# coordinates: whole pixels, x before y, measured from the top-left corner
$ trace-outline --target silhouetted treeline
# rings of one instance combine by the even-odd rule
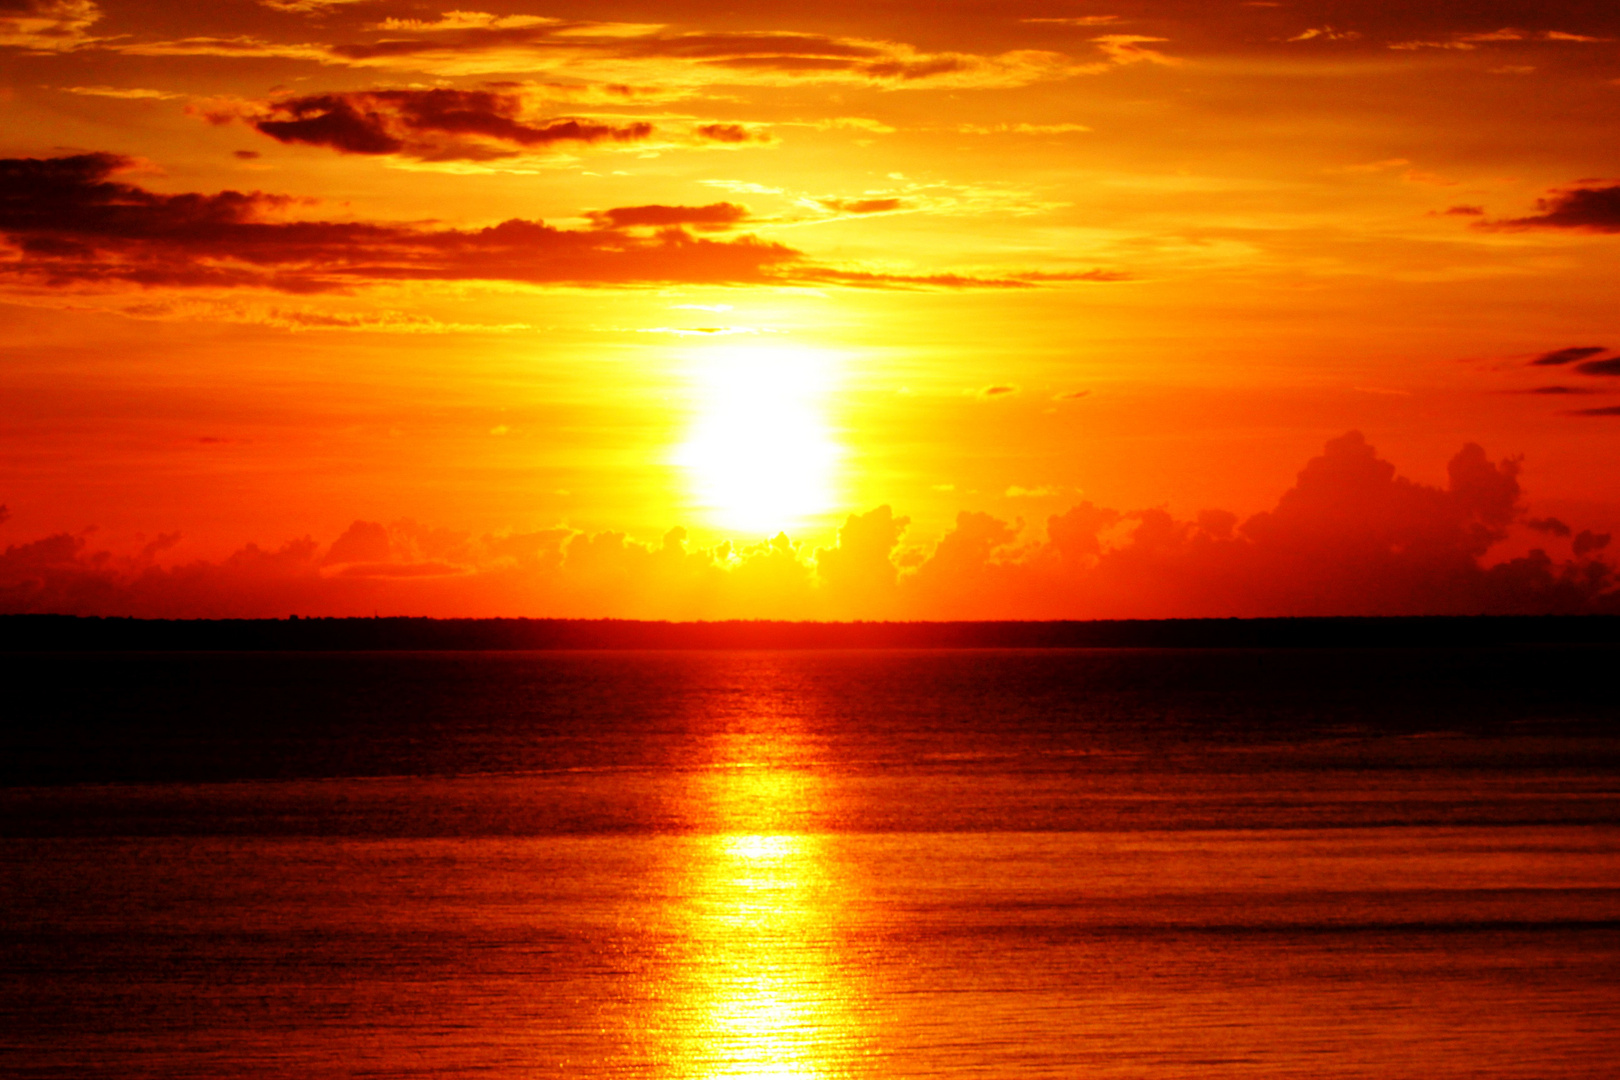
[[[1132,647],[1205,648],[1266,647],[1470,647],[1494,645],[1620,642],[1620,616],[1373,617],[1082,621],[910,622],[812,622],[766,621],[668,622],[634,620],[362,618],[159,620],[41,615],[0,616],[0,650],[272,650],[295,651],[393,650],[1043,648]]]

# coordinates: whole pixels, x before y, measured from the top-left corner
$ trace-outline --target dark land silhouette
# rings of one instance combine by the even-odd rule
[[[162,620],[41,615],[0,616],[0,649],[8,651],[323,651],[426,650],[1059,648],[1222,648],[1475,647],[1535,644],[1620,643],[1620,616],[1471,616],[1055,621],[841,622],[750,621],[674,622],[607,619],[436,619],[417,617]]]

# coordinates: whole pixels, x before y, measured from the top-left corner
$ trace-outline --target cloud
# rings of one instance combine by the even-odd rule
[[[702,206],[678,206],[654,204],[589,212],[586,216],[600,229],[622,229],[634,227],[666,227],[688,225],[707,230],[721,230],[730,229],[751,219],[748,207],[728,202],[719,202]]]
[[[1549,385],[1518,391],[1525,394],[1553,396],[1564,395],[1580,395],[1596,393],[1597,391],[1587,388],[1579,388],[1560,385]]]
[[[881,614],[892,613],[898,601],[899,570],[893,558],[901,538],[910,523],[909,517],[896,517],[889,506],[883,505],[863,515],[850,514],[839,531],[835,547],[816,549],[815,560],[817,576],[835,606]]]
[[[131,161],[113,154],[87,154],[63,158],[0,160],[0,230],[16,248],[14,257],[0,260],[0,277],[43,285],[250,287],[297,293],[333,292],[384,282],[458,280],[615,285],[670,282],[734,283],[773,280],[773,270],[800,260],[800,252],[749,236],[723,242],[696,238],[675,227],[637,238],[618,228],[567,230],[519,218],[478,229],[432,228],[390,223],[281,220],[295,200],[265,193],[159,194],[111,178]]]
[[[1309,28],[1285,40],[1291,43],[1310,41],[1344,41],[1360,39],[1362,35],[1358,31],[1338,30],[1331,26],[1324,25],[1320,27]]]
[[[1567,415],[1578,416],[1599,417],[1620,416],[1620,406],[1602,407],[1571,411]]]
[[[841,214],[860,215],[892,212],[908,208],[908,201],[899,197],[877,197],[860,199],[822,198],[814,200],[816,205],[826,210]]]
[[[849,84],[894,89],[913,87],[1003,88],[1100,72],[1107,64],[1079,64],[1059,52],[1018,49],[991,55],[958,52],[928,52],[903,43],[792,31],[675,31],[666,26],[452,11],[439,20],[389,19],[370,28],[364,39],[333,44],[293,44],[248,37],[200,37],[119,45],[122,52],[138,55],[199,55],[300,58],[326,64],[414,71],[445,77],[542,73],[590,82],[659,85],[667,90],[729,85]],[[1112,44],[1119,64],[1145,58],[1131,43],[1137,38]]]
[[[1030,24],[1058,25],[1073,27],[1088,27],[1113,24],[1121,21],[1119,16],[1115,15],[1090,15],[1092,16],[1024,18],[1019,22]]]
[[[1473,443],[1451,458],[1444,488],[1405,480],[1356,432],[1329,441],[1270,510],[1247,518],[1215,509],[1181,521],[1160,507],[1126,512],[1083,502],[1045,520],[1045,538],[982,511],[964,510],[930,549],[901,546],[910,522],[887,506],[847,517],[834,544],[812,550],[784,535],[756,543],[693,547],[679,527],[653,541],[561,528],[480,537],[412,522],[356,521],[327,545],[306,537],[270,549],[249,543],[223,560],[157,563],[176,536],[123,555],[92,548],[87,537],[59,533],[0,551],[0,611],[155,616],[268,616],[370,613],[675,618],[1084,618],[1620,612],[1614,568],[1601,557],[1610,537],[1526,513],[1516,460],[1493,461]],[[1519,558],[1491,561],[1490,550],[1517,528],[1569,541],[1572,557],[1559,562],[1538,548]]]
[[[1087,125],[1076,123],[1037,124],[1020,122],[1021,123],[1001,123],[988,125],[967,123],[957,125],[956,130],[963,133],[984,135],[1009,133],[1020,134],[1043,135],[1088,132],[1094,130]]]
[[[316,94],[210,108],[206,105],[192,109],[217,124],[239,117],[261,133],[283,143],[323,146],[345,154],[402,156],[422,161],[484,161],[515,157],[522,153],[565,145],[644,143],[655,132],[652,124],[642,121],[616,124],[578,118],[525,119],[526,101],[520,93],[436,88]]]
[[[1537,42],[1596,43],[1611,39],[1556,30],[1527,31],[1511,27],[1489,31],[1457,32],[1438,40],[1408,40],[1389,43],[1388,48],[1408,51],[1426,49],[1472,51],[1483,45],[1513,42]]]
[[[1018,392],[1018,387],[1013,385],[1000,384],[983,387],[977,392],[978,396],[986,399],[1011,395]]]
[[[1599,187],[1579,186],[1553,190],[1548,196],[1536,201],[1537,214],[1520,218],[1476,223],[1475,227],[1489,230],[1510,231],[1537,229],[1557,229],[1595,233],[1620,233],[1620,184]]]
[[[723,231],[747,220],[747,208],[727,202],[697,207],[650,205],[591,211],[589,229],[563,229],[534,220],[512,219],[482,228],[449,228],[407,223],[299,219],[311,201],[260,192],[160,194],[114,178],[135,162],[116,154],[94,153],[51,159],[0,159],[0,231],[12,249],[0,248],[0,280],[31,287],[118,290],[152,287],[267,290],[297,294],[343,293],[373,285],[437,281],[480,281],[538,285],[625,286],[660,284],[824,284],[871,288],[1031,288],[1046,283],[1121,280],[1116,271],[1018,271],[998,276],[949,272],[915,273],[840,268],[818,264],[796,249],[749,234],[725,240],[702,238],[686,230]]]
[[[1531,366],[1558,366],[1573,363],[1597,355],[1607,350],[1604,346],[1581,346],[1579,347],[1568,347],[1541,354],[1531,362]]]
[[[301,309],[237,298],[174,294],[164,298],[129,304],[115,300],[97,309],[140,321],[208,321],[272,327],[293,332],[318,331],[338,331],[420,335],[431,334],[505,334],[534,330],[529,323],[493,323],[447,322],[414,311],[368,308],[360,311]],[[81,293],[69,301],[79,311],[90,307]]]
[[[774,141],[768,131],[738,123],[710,123],[697,125],[691,130],[700,139],[727,145],[742,145],[752,143],[770,143]]]
[[[1148,44],[1163,42],[1167,40],[1163,38],[1121,34],[1113,34],[1091,39],[1107,56],[1110,61],[1116,64],[1124,65],[1144,62],[1174,67],[1184,62],[1180,58],[1168,56],[1158,51],[1143,47]]]
[[[499,16],[491,13],[456,10],[444,13],[436,20],[389,17],[371,28],[386,31],[436,32],[477,29],[494,29],[507,30],[521,28],[546,27],[566,32],[570,30],[576,33],[591,24],[568,23],[560,19],[540,16],[524,15]],[[597,24],[605,30],[606,26],[620,24]],[[656,30],[658,25],[646,28]]]
[[[292,14],[319,15],[327,14],[333,10],[350,4],[368,2],[368,0],[257,0],[261,5],[274,10]]]
[[[967,289],[974,288],[997,289],[1020,289],[1036,287],[1032,273],[1002,276],[982,276],[958,273],[910,273],[852,270],[820,266],[806,266],[795,271],[798,278],[806,282],[816,282],[877,289]]]
[[[1607,548],[1611,538],[1610,534],[1595,534],[1588,530],[1582,530],[1574,539],[1572,546],[1576,558]]]
[[[91,96],[130,100],[167,100],[185,97],[183,93],[143,88],[124,88],[101,85],[95,86],[74,86],[60,88],[65,92],[81,96]]]
[[[394,557],[387,529],[380,523],[357,520],[341,535],[334,541],[326,554],[320,561],[322,565],[379,562],[388,562]]]
[[[881,134],[893,133],[898,129],[888,124],[871,118],[857,117],[834,117],[808,122],[800,121],[791,123],[821,130],[834,130],[843,129]]]
[[[101,8],[89,0],[5,0],[0,5],[0,48],[14,48],[39,53],[57,53],[75,51],[99,40],[87,34],[88,28],[101,18]]]
[[[1611,357],[1603,359],[1590,360],[1577,364],[1574,370],[1581,374],[1599,376],[1620,376],[1620,357]]]

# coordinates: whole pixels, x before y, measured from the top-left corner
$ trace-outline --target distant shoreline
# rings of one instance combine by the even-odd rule
[[[441,619],[414,617],[167,620],[44,615],[0,615],[0,651],[220,651],[727,650],[1015,648],[1461,648],[1515,645],[1620,643],[1620,616],[1460,616],[1054,621],[833,622],[751,621],[679,622],[529,618]]]

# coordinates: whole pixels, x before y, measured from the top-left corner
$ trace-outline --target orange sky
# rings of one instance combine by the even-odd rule
[[[0,608],[91,613],[1007,617],[1605,609],[1614,606],[1604,535],[1620,525],[1620,337],[1614,324],[1620,230],[1620,9],[1585,3],[1153,2],[509,3],[468,10],[390,0],[0,1],[0,570]]]

